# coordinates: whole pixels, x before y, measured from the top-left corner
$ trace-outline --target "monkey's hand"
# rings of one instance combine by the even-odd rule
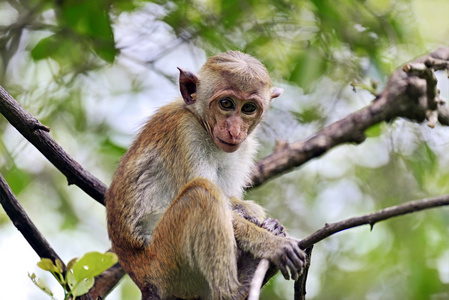
[[[274,251],[269,259],[273,264],[277,266],[286,280],[292,279],[297,280],[303,271],[304,263],[306,259],[306,255],[304,251],[298,247],[298,240],[291,238],[280,238],[278,246]]]
[[[290,237],[276,236],[267,230],[252,223],[240,216],[238,213],[234,212],[233,220],[234,234],[237,241],[238,247],[244,251],[249,252],[256,258],[260,259],[265,258],[278,268],[287,280],[291,278],[296,280],[301,274],[306,256],[304,252],[298,245],[299,241]],[[277,232],[283,232],[277,221],[267,221],[265,225]]]
[[[273,234],[277,236],[284,237],[288,236],[283,225],[279,223],[280,222],[276,219],[275,219],[268,218],[264,220],[260,226]]]

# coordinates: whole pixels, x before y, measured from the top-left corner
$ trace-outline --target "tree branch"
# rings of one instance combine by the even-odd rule
[[[259,186],[268,180],[290,171],[315,157],[319,157],[332,148],[343,143],[362,143],[366,138],[364,132],[371,126],[384,121],[389,121],[397,117],[403,117],[415,122],[423,122],[427,117],[430,126],[434,126],[437,120],[443,125],[449,125],[449,109],[447,104],[439,98],[436,89],[436,79],[432,70],[448,69],[449,63],[449,48],[441,48],[427,56],[418,59],[393,73],[383,91],[372,104],[352,114],[345,118],[326,127],[307,140],[290,143],[283,143],[277,146],[273,153],[258,162],[252,178],[253,187]]]
[[[88,172],[62,149],[49,134],[50,129],[46,126],[42,125],[34,116],[24,110],[16,100],[0,85],[0,111],[11,124],[31,143],[59,170],[66,176],[69,184],[75,184],[97,201],[104,205],[104,197],[107,187],[103,183]]]
[[[303,272],[300,277],[296,282],[295,280],[294,289],[294,300],[305,300],[306,298],[306,285],[308,273],[311,263],[311,258],[312,254],[313,246],[309,246],[311,247],[305,249],[306,256],[306,260]]]
[[[0,202],[8,216],[12,220],[14,225],[22,234],[37,254],[42,258],[48,258],[54,261],[60,260],[63,265],[64,273],[66,268],[62,260],[53,249],[28,216],[25,211],[16,198],[2,175],[0,173]]]
[[[57,259],[61,262],[64,276],[67,270],[63,261],[57,254],[37,228],[28,216],[23,208],[18,201],[7,183],[0,173],[0,202],[8,216],[12,220],[14,225],[22,234],[40,258],[50,258],[55,264]],[[89,293],[78,297],[81,300],[91,300],[93,299]]]
[[[253,187],[259,186],[270,179],[292,170],[315,157],[319,157],[333,147],[345,143],[362,143],[365,139],[364,133],[367,128],[383,121],[388,121],[397,117],[404,117],[417,122],[422,122],[429,114],[429,108],[434,110],[437,114],[438,121],[444,125],[449,125],[449,106],[439,98],[435,99],[436,107],[429,101],[421,102],[423,96],[436,95],[432,92],[428,92],[426,83],[430,83],[431,89],[435,87],[436,78],[424,77],[427,79],[421,79],[413,64],[422,64],[426,67],[436,70],[446,69],[449,65],[449,48],[442,48],[426,56],[420,58],[403,68],[396,71],[391,77],[381,95],[369,106],[354,113],[343,119],[328,126],[306,141],[299,141],[291,143],[284,143],[276,148],[274,152],[256,164],[256,169],[252,177]],[[26,111],[0,86],[0,111],[12,125],[54,164],[68,179],[69,184],[75,184],[99,202],[103,204],[106,186],[100,181],[85,170],[64,151],[48,134],[49,129],[41,124],[38,120]]]
[[[306,263],[306,270],[310,266],[311,247],[315,244],[332,235],[338,232],[355,227],[369,224],[373,228],[375,223],[395,217],[420,211],[433,208],[449,205],[449,195],[445,195],[437,197],[413,201],[403,204],[386,208],[374,213],[348,219],[334,223],[327,224],[322,228],[300,241],[299,245],[301,249],[310,249],[308,255],[308,260]],[[305,299],[305,283],[307,274],[307,270],[301,276],[297,283],[295,283],[295,294],[300,293],[295,295],[295,299]],[[267,269],[266,264],[263,260],[259,264],[258,269],[260,272],[258,276],[263,278]],[[257,285],[258,284],[256,276],[255,277],[256,282],[251,282],[251,288],[256,288],[256,285],[260,290],[261,284]]]
[[[248,296],[248,300],[258,300],[259,298],[261,289],[265,275],[269,268],[269,263],[268,259],[262,259],[259,263],[257,267],[250,285],[249,295]]]
[[[85,170],[58,145],[48,133],[50,129],[42,124],[33,116],[24,110],[2,86],[0,86],[0,111],[11,124],[29,141],[55,166],[67,177],[69,184],[75,184],[89,195],[100,203],[104,205],[104,195],[107,188],[102,182]],[[53,260],[58,259],[62,261],[48,243],[31,221],[15,197],[4,179],[0,173],[0,200],[2,205],[13,223],[40,257],[47,257]],[[117,264],[97,277],[95,286],[88,295],[83,295],[81,299],[90,299],[91,295],[95,300],[99,296],[103,297],[108,294],[123,276],[125,273],[121,266]],[[65,265],[63,265],[65,272]]]
[[[355,227],[369,224],[373,228],[375,223],[395,217],[437,207],[449,205],[449,195],[442,196],[426,199],[413,201],[403,204],[387,208],[374,213],[358,217],[348,219],[335,223],[327,224],[322,228],[300,241],[299,246],[303,249],[308,249],[318,242],[338,232]],[[305,272],[295,284],[295,299],[305,299],[305,287],[307,272]],[[308,257],[310,266],[310,254]]]
[[[375,223],[395,217],[420,211],[433,208],[449,205],[449,195],[444,195],[442,196],[413,201],[403,204],[386,208],[374,213],[357,217],[347,219],[340,222],[325,224],[325,226],[307,237],[303,239],[299,242],[299,246],[303,249],[307,248],[328,237],[340,231],[363,225],[370,225],[372,229]]]
[[[420,59],[393,74],[389,80],[385,89],[371,105],[323,129],[310,139],[289,144],[285,143],[275,149],[273,153],[256,164],[257,168],[252,178],[253,186],[257,186],[274,177],[292,170],[313,158],[320,156],[333,147],[347,142],[358,143],[364,142],[365,137],[364,132],[368,127],[383,121],[388,121],[397,117],[404,117],[416,122],[421,122],[427,118],[431,127],[437,120],[444,125],[449,125],[449,108],[438,96],[438,92],[435,92],[436,80],[425,68],[430,68],[434,70],[447,69],[449,65],[449,48],[442,48]],[[67,177],[69,184],[75,184],[100,203],[104,204],[104,194],[107,188],[103,183],[86,171],[55,142],[48,133],[49,128],[41,124],[37,119],[27,112],[0,86],[0,111],[17,130],[26,138],[53,164]],[[331,224],[301,242],[303,248],[343,229],[327,234],[336,224]],[[317,234],[324,234],[322,238],[317,241]],[[15,224],[16,216],[10,217]]]
[[[247,300],[258,300],[259,298],[261,289],[264,283],[264,279],[266,274],[269,269],[270,264],[268,259],[262,259],[259,263],[255,272],[252,280],[250,286],[249,295]],[[305,300],[306,290],[306,284],[308,272],[311,262],[311,257],[313,246],[305,249],[306,257],[306,262],[305,260],[303,271],[299,279],[295,282],[294,286],[295,296],[294,300]]]
[[[113,266],[95,278],[95,283],[93,288],[89,291],[89,295],[94,299],[98,299],[99,296],[103,300],[113,289],[116,286],[126,273],[122,267],[119,263],[118,263]]]

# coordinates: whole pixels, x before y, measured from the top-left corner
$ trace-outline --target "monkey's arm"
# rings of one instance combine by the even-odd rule
[[[276,219],[267,218],[264,208],[253,201],[249,200],[242,200],[236,197],[232,197],[231,200],[233,211],[240,215],[245,219],[254,224],[267,230],[273,234],[279,236],[287,236],[284,226]]]
[[[254,257],[262,259],[263,258],[269,259],[272,263],[278,267],[285,278],[287,279],[291,278],[296,280],[301,273],[306,254],[298,247],[298,240],[282,236],[277,236],[271,233],[267,230],[256,225],[247,220],[234,211],[233,216],[233,225],[235,238],[240,249],[251,253]]]
[[[247,220],[261,227],[266,218],[266,214],[264,208],[254,202],[250,200],[242,200],[236,197],[232,197],[230,198],[233,210],[235,212]]]

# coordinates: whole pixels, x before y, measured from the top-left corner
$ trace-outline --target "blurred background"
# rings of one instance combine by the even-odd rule
[[[244,51],[260,59],[271,72],[275,84],[285,89],[283,96],[276,100],[259,133],[261,145],[259,159],[272,152],[276,139],[291,141],[306,139],[322,128],[369,104],[374,98],[373,93],[381,91],[389,75],[404,63],[447,43],[449,35],[449,2],[445,0],[198,0],[147,1],[88,0],[1,0],[0,5],[0,83],[23,107],[51,129],[51,136],[81,165],[108,185],[117,163],[146,119],[158,108],[179,95],[177,84],[178,67],[196,72],[208,56],[231,49]],[[449,193],[449,135],[446,127],[433,128],[400,120],[373,126],[367,133],[369,137],[363,144],[341,146],[289,173],[250,191],[246,198],[255,200],[267,208],[269,214],[285,224],[291,235],[301,239],[329,222],[334,222],[412,200]],[[315,246],[307,285],[308,299],[449,299],[449,209],[439,208],[377,223],[372,232],[368,226],[338,233]],[[104,251],[109,248],[103,207],[74,186],[68,186],[65,178],[0,115],[0,171],[31,218],[65,262],[88,251]],[[36,273],[50,284],[58,300],[63,298],[62,291],[54,279],[36,266],[39,258],[12,224],[4,211],[0,208],[0,299],[49,299],[28,278],[27,273]],[[293,299],[293,283],[277,275],[263,290],[262,299]],[[139,292],[127,277],[107,299],[139,299]],[[445,71],[437,74],[443,100],[449,98],[448,78]]]

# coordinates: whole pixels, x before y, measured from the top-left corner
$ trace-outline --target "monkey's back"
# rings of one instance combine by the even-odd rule
[[[185,153],[182,153],[179,136],[183,134],[182,121],[191,114],[184,107],[183,102],[177,101],[162,108],[151,117],[129,149],[121,159],[105,198],[107,213],[109,235],[113,244],[127,247],[131,246],[138,248],[143,247],[146,241],[145,236],[150,236],[156,222],[182,187],[188,182],[189,175],[184,171],[190,169],[185,164],[186,160]],[[142,218],[150,212],[153,216],[153,221],[149,218]],[[170,145],[180,145],[174,148]],[[172,158],[168,159],[168,152]],[[176,173],[172,172],[176,167]]]

